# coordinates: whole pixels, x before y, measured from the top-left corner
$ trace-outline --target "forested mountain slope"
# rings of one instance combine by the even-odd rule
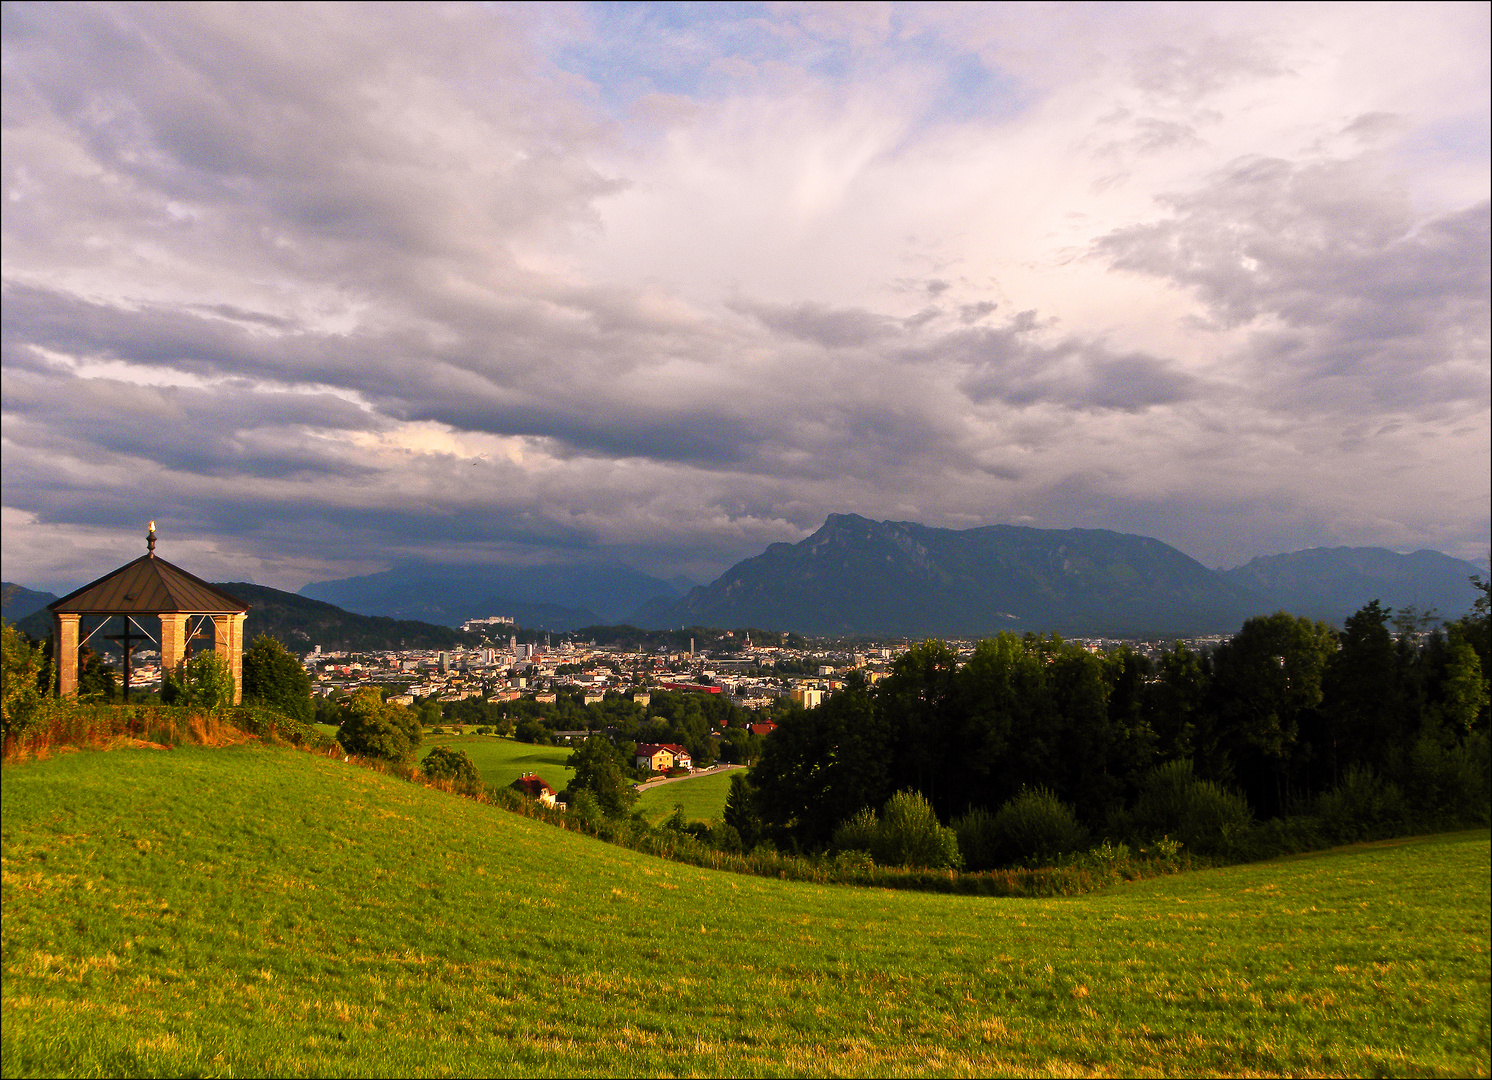
[[[630,621],[652,626],[691,624],[727,626],[754,625],[813,633],[857,633],[982,637],[1003,630],[1030,630],[1092,635],[1183,635],[1236,629],[1259,605],[1250,593],[1157,539],[1102,530],[1050,530],[1004,525],[958,530],[933,528],[910,522],[877,522],[855,515],[831,515],[817,532],[798,544],[774,544],[759,556],[741,562],[708,586],[697,588],[676,604],[653,604]]]

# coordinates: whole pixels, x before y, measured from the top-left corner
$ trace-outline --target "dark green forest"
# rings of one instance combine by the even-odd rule
[[[1003,634],[981,642],[964,663],[941,641],[921,643],[896,661],[892,675],[875,686],[855,681],[814,710],[787,714],[765,745],[749,787],[735,793],[726,819],[740,832],[799,850],[857,846],[846,823],[906,790],[922,794],[942,821],[959,827],[962,841],[976,823],[1043,815],[1068,848],[1098,837],[1133,840],[1187,834],[1196,850],[1221,850],[1268,823],[1346,814],[1368,831],[1439,827],[1486,820],[1488,799],[1488,607],[1486,584],[1472,614],[1429,632],[1416,612],[1395,613],[1374,601],[1349,618],[1342,630],[1284,613],[1250,619],[1235,637],[1207,655],[1177,645],[1155,662],[1127,648],[1100,656],[1053,636]]]

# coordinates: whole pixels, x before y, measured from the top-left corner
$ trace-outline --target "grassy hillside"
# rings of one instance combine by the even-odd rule
[[[3,768],[3,1074],[549,1074],[1254,1073],[1486,1075],[1488,1071],[1489,841],[1486,831],[1353,849],[1131,884],[1072,900],[997,900],[818,886],[723,874],[661,861],[326,758],[248,744],[237,749],[88,752]]]
[[[565,764],[574,752],[572,747],[541,746],[495,736],[453,735],[426,735],[420,750],[420,761],[437,746],[450,746],[466,753],[486,783],[501,787],[508,785],[525,773],[536,772],[557,791],[565,790],[575,772]]]
[[[729,792],[731,775],[736,769],[716,774],[652,787],[644,791],[635,807],[651,823],[655,824],[671,815],[677,805],[682,805],[687,819],[693,821],[721,820]]]

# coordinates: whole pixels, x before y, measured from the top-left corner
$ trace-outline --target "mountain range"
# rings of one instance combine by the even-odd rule
[[[376,574],[306,585],[297,595],[240,582],[224,587],[255,605],[255,626],[293,645],[319,642],[324,648],[379,647],[373,641],[407,641],[410,647],[456,643],[453,627],[470,618],[507,614],[525,629],[561,632],[588,626],[625,623],[651,630],[685,626],[760,627],[816,634],[975,637],[1007,629],[1057,632],[1074,636],[1161,637],[1232,632],[1249,616],[1281,610],[1338,624],[1371,599],[1401,610],[1410,606],[1452,618],[1469,611],[1476,594],[1468,579],[1483,568],[1431,550],[1402,554],[1379,548],[1319,548],[1259,558],[1232,570],[1213,570],[1155,538],[1103,530],[1056,530],[1004,525],[955,530],[835,513],[815,533],[797,544],[779,543],[735,565],[710,584],[691,588],[682,578],[665,581],[620,564],[537,568],[411,564]],[[45,612],[25,618],[56,597],[4,582],[4,615],[32,633],[47,633]]]
[[[1468,612],[1476,595],[1469,577],[1484,571],[1474,564],[1431,551],[1401,554],[1378,548],[1320,548],[1257,559],[1230,571],[1213,570],[1155,538],[1101,530],[1055,530],[1003,525],[954,530],[835,514],[812,536],[796,544],[774,543],[762,554],[737,564],[710,585],[694,589],[677,602],[651,602],[631,617],[640,626],[716,625],[790,628],[801,632],[974,637],[1005,629],[1050,631],[1079,636],[1160,637],[1235,631],[1248,616],[1284,610],[1337,624],[1374,598],[1391,607],[1433,608],[1446,618]]]
[[[663,580],[618,563],[597,565],[520,567],[483,565],[429,564],[405,564],[377,574],[309,584],[300,590],[300,595],[325,601],[356,613],[418,619],[457,627],[468,619],[499,615],[511,616],[523,627],[559,631],[619,622],[646,602],[660,599],[666,602],[680,598],[692,584],[685,579]]]
[[[215,583],[217,587],[251,606],[245,628],[248,642],[262,635],[276,638],[297,654],[308,651],[312,645],[321,645],[324,651],[346,651],[407,649],[447,649],[478,644],[480,638],[446,626],[348,612],[329,604],[272,588],[245,582]],[[12,619],[9,611],[4,615],[34,639],[46,638],[52,631],[52,619],[44,605],[58,598],[49,594],[15,588],[21,592],[44,598],[37,607]],[[94,646],[106,652],[117,652],[117,646],[96,637]],[[10,597],[11,583],[3,583],[4,596]],[[25,605],[14,604],[10,610],[21,612]],[[146,629],[152,629],[149,620],[141,620]]]
[[[796,544],[774,543],[761,555],[741,562],[708,586],[697,588],[672,605],[652,604],[635,615],[641,625],[752,625],[789,628],[806,633],[973,637],[1008,629],[1111,636],[1188,635],[1235,628],[1257,607],[1257,599],[1242,587],[1157,539],[1102,530],[1050,530],[1004,525],[954,530],[835,514],[813,535]]]

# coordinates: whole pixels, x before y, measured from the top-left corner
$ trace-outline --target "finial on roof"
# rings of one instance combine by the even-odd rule
[[[155,522],[151,521],[149,524],[149,530],[147,536],[147,553],[153,557],[157,540]]]

